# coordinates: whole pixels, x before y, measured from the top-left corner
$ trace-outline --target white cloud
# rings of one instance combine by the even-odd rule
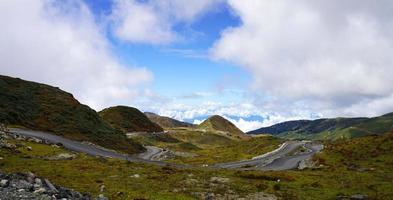
[[[391,111],[393,103],[393,83],[390,78],[393,72],[393,14],[389,8],[393,7],[393,2],[388,0],[376,1],[363,1],[349,0],[344,2],[339,0],[324,1],[320,0],[311,1],[307,0],[294,1],[290,0],[273,1],[265,0],[229,0],[229,4],[242,21],[241,26],[229,28],[223,32],[221,37],[211,50],[213,58],[230,61],[242,66],[253,75],[253,88],[275,98],[291,102],[300,101],[314,111],[321,109],[327,115],[373,115]],[[319,107],[312,108],[313,104]]]
[[[180,0],[168,0],[164,1],[158,0],[150,0],[142,2],[137,0],[115,0],[114,7],[112,14],[112,21],[114,24],[114,34],[120,39],[125,41],[137,43],[160,44],[165,44],[180,40],[181,36],[177,32],[173,30],[175,25],[179,23],[191,23],[198,17],[211,9],[224,0],[200,0],[196,1]]]
[[[286,106],[279,108],[276,106],[270,107],[270,105],[266,104],[259,106],[257,104],[247,103],[232,103],[226,104],[215,102],[211,102],[207,101],[197,105],[189,105],[181,104],[176,101],[174,102],[169,102],[154,109],[149,111],[155,112],[160,115],[169,117],[184,121],[189,121],[195,124],[199,124],[212,115],[218,115],[222,116],[230,121],[243,131],[245,132],[263,127],[270,126],[277,123],[290,120],[308,119],[312,119],[320,117],[320,115],[301,108],[290,110],[286,109]],[[281,111],[280,109],[285,109],[285,111]]]
[[[236,125],[236,127],[237,127],[244,132],[246,132],[258,129],[259,128],[263,127],[263,122],[256,120],[245,120],[242,118],[241,118],[238,120],[233,119],[226,117],[229,121]]]
[[[95,24],[94,19],[89,9],[79,1],[64,1],[34,0],[30,1],[14,0],[5,0],[0,2],[0,24],[1,28],[0,35],[0,73],[3,74],[46,83],[57,86],[74,94],[78,99],[94,108],[99,109],[109,105],[124,104],[128,103],[142,92],[140,89],[153,78],[151,72],[144,68],[131,68],[120,63],[110,52],[110,45],[100,27]]]

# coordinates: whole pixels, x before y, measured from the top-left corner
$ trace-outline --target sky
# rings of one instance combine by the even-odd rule
[[[63,0],[1,0],[0,5],[0,74],[53,85],[72,93],[81,103],[86,104],[98,111],[109,106],[124,105],[194,123],[199,123],[211,115],[218,114],[224,116],[244,131],[248,131],[288,120],[325,118],[330,117],[376,116],[393,111],[393,11],[393,2],[389,0],[370,1],[366,0],[276,0]]]

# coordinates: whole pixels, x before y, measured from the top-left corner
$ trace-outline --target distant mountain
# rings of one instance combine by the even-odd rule
[[[393,112],[379,117],[369,118],[336,118],[328,119],[306,120],[289,121],[281,123],[268,127],[261,128],[247,133],[249,134],[270,134],[291,139],[327,139],[350,138],[366,135],[378,134],[382,134],[393,130]]]
[[[124,152],[133,153],[145,150],[142,146],[126,138],[124,134],[119,130],[114,129],[102,119],[99,116],[94,110],[85,105],[80,104],[71,94],[54,87],[47,85],[4,76],[0,76],[0,123],[4,123],[10,125],[16,125],[25,127],[31,129],[51,132],[72,139],[82,141],[89,141],[105,147],[123,151]]]
[[[229,136],[241,139],[247,138],[248,136],[242,131],[238,128],[232,123],[226,119],[218,115],[214,115],[204,121],[199,125],[198,124],[197,128],[202,129],[225,132],[229,134]]]
[[[162,127],[168,128],[183,127],[194,127],[195,125],[190,123],[184,122],[168,117],[158,115],[154,113],[148,112],[143,113],[153,122],[154,122]]]
[[[107,108],[99,112],[99,115],[107,122],[114,127],[119,129],[125,132],[162,132],[163,128],[158,125],[150,120],[147,116],[137,109],[132,107],[122,106],[113,107]]]

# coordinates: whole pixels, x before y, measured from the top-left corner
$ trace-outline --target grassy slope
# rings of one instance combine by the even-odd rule
[[[99,115],[106,121],[114,127],[122,130],[125,132],[160,132],[164,130],[161,127],[155,123],[149,120],[142,112],[137,109],[132,107],[120,106],[113,107],[107,108],[99,112]]]
[[[247,138],[247,135],[245,134],[238,128],[232,123],[221,116],[215,115],[213,116],[212,116],[207,119],[199,125],[198,126],[199,129],[203,129],[217,131],[221,131],[229,133],[231,137],[239,139],[243,139]]]
[[[271,137],[259,137],[246,140],[236,140],[222,135],[222,134],[211,131],[204,132],[200,130],[191,128],[180,128],[176,129],[169,129],[169,134],[157,135],[145,135],[132,138],[142,144],[158,146],[164,148],[176,151],[193,153],[199,155],[195,157],[178,157],[168,161],[172,162],[194,164],[198,165],[203,164],[209,164],[247,159],[257,156],[277,148],[282,141],[279,139]]]
[[[260,129],[252,132],[255,133],[263,133],[261,132],[271,133],[280,137],[291,139],[332,139],[351,138],[365,136],[365,135],[380,134],[393,130],[393,114],[388,114],[379,117],[371,118],[344,118],[322,119],[311,121],[303,121],[305,120],[286,122],[282,123],[265,128]]]
[[[191,127],[195,126],[193,124],[180,121],[167,117],[158,115],[154,113],[145,112],[144,114],[152,121],[157,124],[161,126],[161,127],[168,128],[185,127]]]
[[[17,125],[36,130],[49,131],[65,137],[77,140],[87,140],[98,144],[105,147],[132,153],[138,152],[144,149],[142,146],[126,138],[122,132],[114,129],[102,120],[96,112],[87,106],[81,104],[70,94],[55,87],[4,76],[0,76],[0,123],[12,125]]]
[[[221,195],[232,193],[243,195],[262,191],[274,194],[282,199],[300,200],[325,199],[335,199],[339,196],[350,196],[358,193],[367,195],[372,199],[390,199],[393,195],[393,134],[389,135],[359,138],[351,140],[341,140],[327,143],[326,149],[314,159],[324,164],[325,167],[318,169],[298,171],[268,172],[248,171],[196,169],[176,169],[131,163],[110,159],[96,158],[80,154],[74,160],[52,161],[40,159],[41,155],[54,155],[67,150],[57,149],[48,145],[27,143],[25,144],[33,147],[33,151],[28,151],[20,147],[20,153],[14,152],[4,149],[0,149],[0,154],[3,158],[0,162],[0,170],[8,172],[30,171],[50,179],[52,182],[84,192],[89,192],[95,195],[99,194],[100,185],[104,184],[106,188],[104,194],[112,199],[192,199],[197,197],[195,192],[213,192]],[[211,181],[211,177],[225,177],[230,179],[228,183],[215,183]],[[135,174],[139,174],[141,178],[131,178]],[[363,168],[370,170],[360,170]],[[156,184],[163,182],[166,184]]]

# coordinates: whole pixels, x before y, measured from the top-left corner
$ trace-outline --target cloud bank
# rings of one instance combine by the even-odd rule
[[[270,97],[294,103],[289,109],[294,109],[295,102],[301,102],[310,109],[321,112],[328,116],[343,115],[376,115],[393,110],[393,83],[390,78],[393,73],[393,16],[392,10],[393,2],[386,0],[379,1],[333,0],[329,1],[317,0],[301,0],[297,1],[285,0],[278,1],[260,0],[228,0],[229,4],[242,21],[240,26],[226,29],[220,38],[211,49],[212,57],[216,59],[229,61],[238,64],[250,72],[253,77],[253,88],[256,93],[265,94]]]
[[[112,15],[113,29],[115,36],[121,40],[133,43],[162,44],[166,44],[181,40],[182,36],[181,34],[174,30],[176,25],[183,23],[187,24],[192,22],[203,14],[209,11],[224,0],[199,0],[195,1],[179,0],[168,0],[164,1],[160,0],[150,0],[146,1],[130,0],[115,0]]]
[[[153,79],[153,74],[144,68],[138,68],[121,64],[116,57],[111,54],[111,47],[104,34],[102,28],[95,23],[91,11],[80,1],[58,1],[36,0],[29,1],[17,0],[5,0],[0,2],[0,24],[1,28],[0,35],[0,74],[14,76],[30,80],[47,83],[61,88],[72,93],[82,102],[91,106],[97,110],[107,106],[119,104],[129,104],[131,100],[144,93],[143,86]]]

